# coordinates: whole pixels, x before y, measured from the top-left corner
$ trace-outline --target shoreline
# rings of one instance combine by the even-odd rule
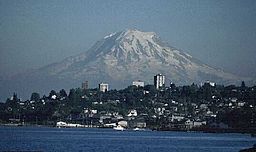
[[[254,129],[249,129],[251,130],[245,129],[247,130],[243,129],[232,128],[228,129],[212,128],[196,128],[188,130],[177,129],[171,128],[173,129],[167,128],[143,128],[146,130],[155,131],[159,131],[163,132],[167,131],[174,132],[184,132],[207,133],[222,134],[229,133],[248,134],[252,136],[250,137],[256,137],[256,130]],[[97,128],[102,129],[106,128],[113,129],[110,127],[90,126],[84,127],[58,127],[55,125],[46,125],[28,124],[14,124],[10,123],[8,124],[0,124],[0,127],[34,127],[41,128],[39,127],[57,128]]]

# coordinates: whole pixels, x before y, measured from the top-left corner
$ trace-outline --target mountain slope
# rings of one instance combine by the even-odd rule
[[[111,79],[115,81],[125,81],[129,82],[135,79],[141,79],[151,84],[152,77],[157,73],[163,73],[172,81],[179,84],[190,83],[194,82],[198,83],[202,81],[209,80],[216,81],[220,83],[225,82],[233,82],[240,79],[233,75],[206,65],[187,54],[181,51],[169,46],[161,41],[159,37],[154,32],[143,32],[136,30],[124,30],[126,31],[111,34],[98,42],[88,51],[77,56],[68,58],[61,62],[45,68],[41,69],[54,76],[58,76],[60,78],[87,79],[98,77],[98,81],[106,81]]]
[[[26,88],[30,88],[32,91],[27,90],[27,94],[38,90],[45,93],[45,90],[55,89],[75,87],[79,87],[82,81],[88,80],[90,87],[96,87],[96,85],[102,81],[108,82],[112,88],[121,88],[131,84],[132,80],[142,80],[149,84],[153,84],[153,76],[158,73],[166,75],[167,80],[175,83],[179,85],[203,82],[207,80],[225,84],[230,83],[241,82],[241,78],[218,69],[209,66],[203,63],[182,51],[174,48],[165,43],[153,32],[143,32],[136,30],[126,30],[119,32],[110,34],[94,44],[91,49],[76,56],[69,57],[60,62],[52,64],[34,71],[25,75],[20,75],[17,77],[12,79],[12,83],[21,84],[14,87],[23,86]]]

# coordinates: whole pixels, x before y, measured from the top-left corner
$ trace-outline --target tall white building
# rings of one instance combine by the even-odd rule
[[[100,83],[99,86],[99,90],[103,92],[109,91],[108,90],[108,84],[106,83]]]
[[[156,88],[157,89],[162,88],[160,87],[164,87],[165,83],[165,76],[161,74],[158,74],[154,76],[154,85]]]
[[[133,81],[132,85],[139,87],[144,87],[144,82],[140,80],[136,80],[138,81]]]

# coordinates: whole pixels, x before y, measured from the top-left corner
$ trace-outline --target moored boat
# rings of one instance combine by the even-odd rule
[[[145,131],[145,129],[136,127],[137,128],[132,129],[135,131]]]
[[[118,126],[112,128],[115,130],[124,131],[126,129],[120,125],[116,125]]]

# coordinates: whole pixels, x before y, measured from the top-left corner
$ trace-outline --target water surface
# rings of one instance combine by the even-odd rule
[[[13,151],[17,150],[22,151],[54,151],[61,152],[65,151],[108,152],[238,152],[240,149],[252,147],[252,145],[256,143],[256,139],[247,134],[217,134],[193,132],[170,132],[148,131],[117,131],[110,129],[84,128],[58,128],[36,127],[0,127],[0,151]]]

